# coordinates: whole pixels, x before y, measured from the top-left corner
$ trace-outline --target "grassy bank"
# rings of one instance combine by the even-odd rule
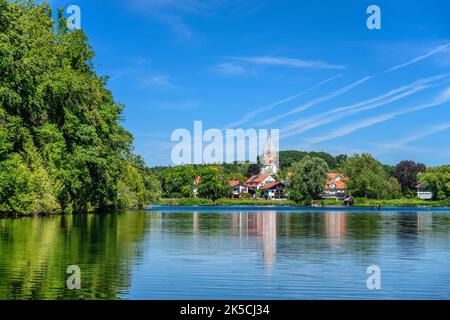
[[[208,199],[190,198],[182,198],[178,199],[160,199],[155,205],[180,206],[296,206],[295,202],[289,201],[268,201],[260,199],[221,199],[214,201]]]
[[[399,199],[383,200],[365,199],[356,199],[356,206],[366,207],[369,206],[381,206],[404,207],[420,207],[424,206],[441,207],[446,207],[450,206],[450,200],[442,201],[431,201],[416,199]]]
[[[261,199],[221,199],[214,201],[208,199],[190,198],[181,198],[179,199],[161,199],[154,205],[179,206],[304,206],[288,200],[284,201],[269,201]],[[450,206],[449,201],[428,201],[417,199],[403,199],[381,200],[358,198],[355,204],[356,207],[370,207],[374,206],[391,207],[421,207],[425,206],[438,207],[446,207]],[[343,201],[332,199],[326,199],[322,200],[318,200],[313,202],[314,205],[325,207],[343,206]]]

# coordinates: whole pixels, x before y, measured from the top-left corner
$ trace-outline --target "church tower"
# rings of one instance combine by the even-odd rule
[[[277,174],[278,170],[278,153],[276,152],[274,147],[272,141],[271,135],[269,135],[267,143],[264,149],[264,152],[262,156],[262,164],[263,162],[261,173],[264,174],[268,174],[273,175]]]

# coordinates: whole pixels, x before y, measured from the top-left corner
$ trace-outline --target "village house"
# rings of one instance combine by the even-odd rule
[[[200,176],[196,176],[194,179],[192,190],[191,189],[192,197],[196,198],[197,196],[198,198],[198,188],[201,183],[202,179]]]
[[[243,184],[238,180],[232,180],[234,181],[229,181],[229,185],[231,188],[231,189],[230,193],[232,198],[240,198],[246,194],[250,193],[249,192],[249,188],[244,184]]]
[[[433,193],[429,191],[427,187],[425,185],[421,184],[420,184],[416,186],[417,192],[417,196],[419,199],[426,200],[431,200],[433,197]]]
[[[277,181],[270,175],[268,174],[259,174],[253,176],[249,179],[246,181],[245,185],[249,188],[254,190],[258,190],[262,187],[275,182]]]
[[[340,173],[328,173],[325,187],[321,197],[325,199],[329,199],[344,200],[347,195],[347,186],[346,182],[347,182],[349,178]]]
[[[260,188],[260,189],[263,193],[264,198],[267,200],[285,200],[286,196],[284,190],[286,185],[284,183],[280,182],[274,182]]]
[[[278,156],[274,149],[270,135],[262,156],[263,161],[260,173],[251,177],[243,184],[238,181],[230,181],[229,185],[231,188],[231,196],[234,198],[239,198],[248,193],[254,196],[258,190],[261,190],[263,194],[266,198],[284,198],[284,191],[282,189],[285,185],[276,181],[276,179],[272,176],[278,172]],[[267,186],[264,190],[262,188],[266,187]]]
[[[277,165],[278,156],[274,149],[271,137],[270,135],[269,137],[262,156],[263,161],[260,174],[250,177],[245,184],[248,188],[254,190],[254,191],[259,190],[263,187],[274,183],[278,181],[272,176],[278,172],[278,163]]]

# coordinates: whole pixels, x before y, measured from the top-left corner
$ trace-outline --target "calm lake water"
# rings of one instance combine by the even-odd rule
[[[243,208],[158,208],[153,211],[132,211],[118,214],[65,216],[38,218],[0,219],[0,299],[386,299],[450,299],[450,210],[418,211],[414,209],[399,211],[337,211]],[[81,267],[81,290],[66,290],[67,268],[70,264]],[[377,264],[381,269],[381,290],[368,290],[366,283],[368,277],[367,268]]]

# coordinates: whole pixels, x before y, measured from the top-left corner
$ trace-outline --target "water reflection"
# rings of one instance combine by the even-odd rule
[[[325,235],[333,248],[340,248],[340,247],[344,240],[346,235],[348,225],[347,223],[348,215],[344,212],[337,212],[333,213],[324,213],[325,219],[324,217],[325,223]]]
[[[117,215],[103,215],[63,216],[42,218],[0,219],[0,299],[113,299],[126,291],[130,284],[130,272],[134,256],[142,254],[134,244],[141,242],[144,236],[145,224],[145,215],[136,215],[132,213],[124,213]],[[69,265],[77,265],[81,267],[83,291],[76,290],[72,291],[66,289],[66,270]]]
[[[235,299],[271,299],[350,298],[359,299],[375,297],[404,298],[433,298],[448,295],[450,280],[450,214],[443,212],[337,212],[241,211],[217,212],[187,211],[126,212],[116,215],[96,215],[17,219],[0,219],[0,299],[105,299],[128,298],[151,299]],[[373,264],[381,265],[384,276],[382,293],[367,292],[365,284],[367,266]],[[80,265],[82,272],[82,291],[68,291],[65,286],[67,265]]]

